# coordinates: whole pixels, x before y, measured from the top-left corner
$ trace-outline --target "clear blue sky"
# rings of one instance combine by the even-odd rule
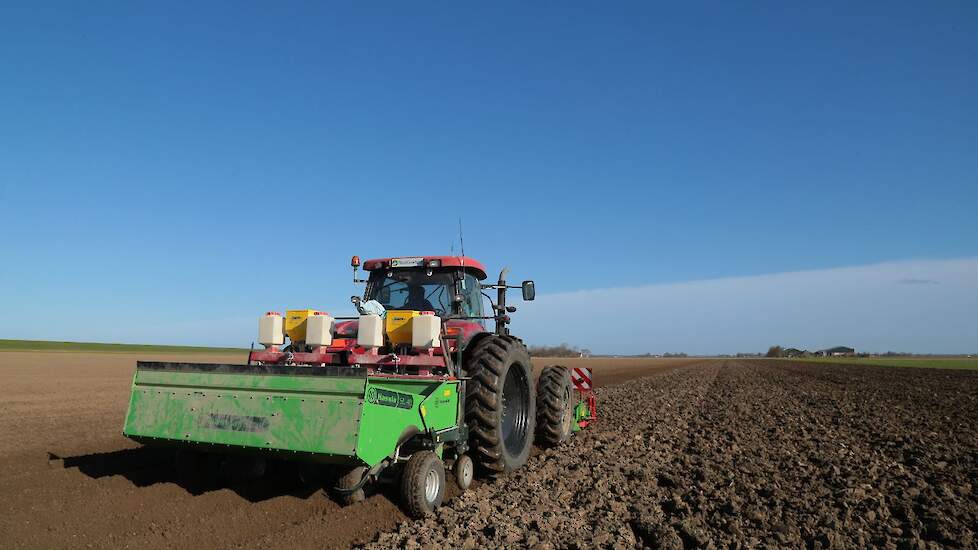
[[[769,2],[739,8],[726,2],[663,6],[645,2],[615,5],[406,3],[78,3],[28,3],[0,8],[0,289],[0,337],[130,340],[145,338],[128,330],[134,319],[151,318],[164,341],[246,344],[253,334],[209,334],[210,321],[245,318],[264,309],[344,304],[355,289],[348,282],[348,257],[450,252],[460,214],[465,220],[466,251],[495,269],[509,264],[515,278],[536,278],[540,294],[651,285],[870,264],[895,260],[978,257],[978,2],[834,2],[815,6]],[[186,336],[181,320],[202,322]]]

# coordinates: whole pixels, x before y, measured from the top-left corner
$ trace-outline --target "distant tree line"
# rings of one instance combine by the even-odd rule
[[[552,346],[529,346],[528,350],[531,356],[546,357],[577,357],[584,356],[586,357],[591,355],[591,350],[570,345],[566,343],[561,343],[560,345]]]

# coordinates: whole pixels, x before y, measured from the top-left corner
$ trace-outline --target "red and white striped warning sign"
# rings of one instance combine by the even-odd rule
[[[578,368],[574,367],[571,372],[571,378],[577,390],[582,391],[588,391],[592,389],[592,379],[591,370],[586,368]]]

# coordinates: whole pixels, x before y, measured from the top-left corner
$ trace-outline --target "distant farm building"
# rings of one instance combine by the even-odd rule
[[[842,346],[835,347],[817,351],[816,355],[825,357],[834,356],[855,356],[855,349],[853,348]]]
[[[812,355],[809,351],[805,350],[801,350],[796,348],[787,348],[782,351],[782,356],[790,358],[797,357],[808,357]]]

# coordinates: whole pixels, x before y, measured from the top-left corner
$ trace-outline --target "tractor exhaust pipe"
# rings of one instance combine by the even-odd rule
[[[509,335],[509,330],[506,326],[509,320],[506,307],[506,291],[507,289],[505,277],[509,270],[507,266],[500,271],[497,287],[497,298],[495,323],[495,332],[499,335]]]

